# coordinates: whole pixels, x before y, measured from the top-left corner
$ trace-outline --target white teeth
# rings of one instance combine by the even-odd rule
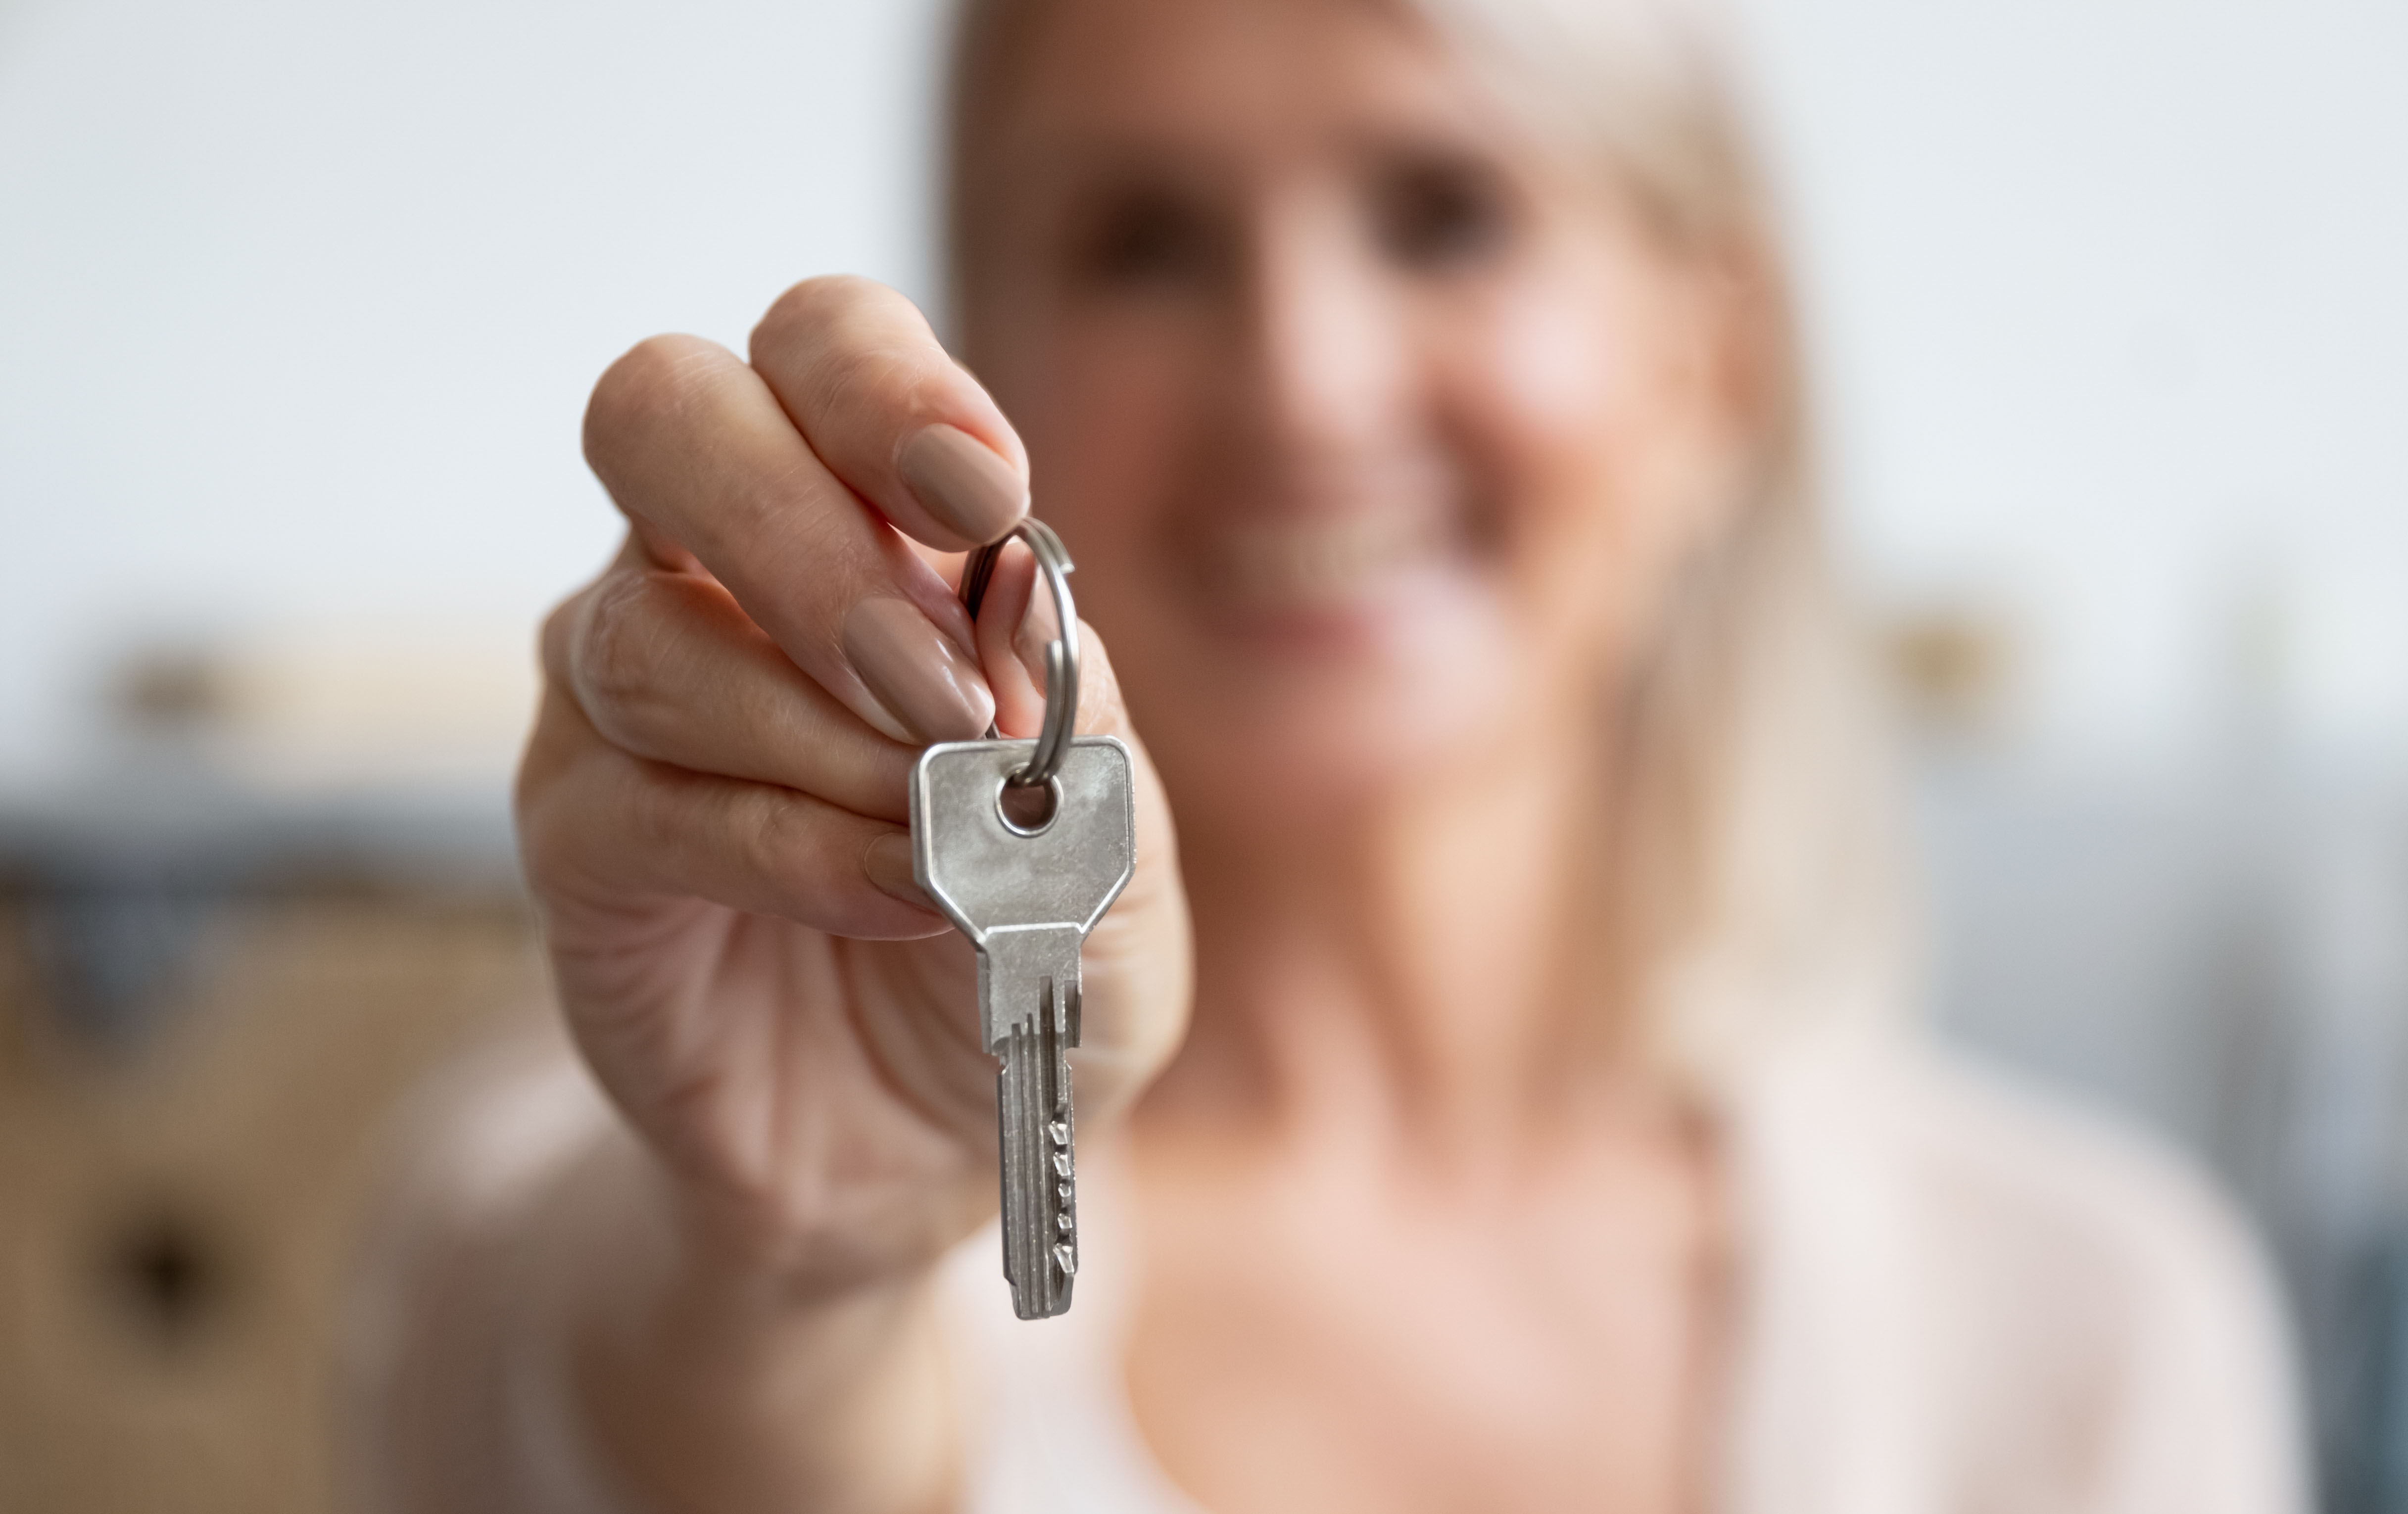
[[[1225,588],[1242,603],[1264,608],[1310,608],[1332,606],[1365,596],[1388,578],[1435,554],[1440,533],[1428,519],[1414,514],[1369,511],[1338,517],[1226,527],[1214,544]]]

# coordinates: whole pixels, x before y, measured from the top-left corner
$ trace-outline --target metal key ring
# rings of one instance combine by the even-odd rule
[[[1075,731],[1080,669],[1078,621],[1068,577],[1075,566],[1055,532],[1031,516],[1003,538],[977,549],[966,563],[962,582],[962,599],[974,621],[1002,548],[1015,536],[1026,542],[1050,590],[1060,625],[1059,636],[1045,647],[1045,718],[1036,749],[1028,764],[1010,776],[1009,782],[1022,787],[1049,783],[1058,772]]]

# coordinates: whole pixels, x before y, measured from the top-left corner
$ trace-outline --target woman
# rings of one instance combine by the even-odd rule
[[[2252,1253],[2216,1205],[2158,1159],[1950,1070],[1909,1040],[1875,764],[1807,519],[1798,379],[1769,220],[1711,28],[1680,0],[984,0],[966,12],[954,93],[953,215],[962,364],[898,296],[855,280],[811,280],[777,303],[742,358],[688,337],[646,342],[603,377],[588,416],[587,455],[631,524],[624,552],[544,629],[549,688],[520,784],[522,836],[568,1026],[607,1107],[559,1055],[465,1093],[384,1293],[398,1321],[373,1378],[384,1482],[399,1507],[1848,1510],[2291,1510],[2301,1499],[2277,1330]],[[972,957],[912,884],[904,777],[922,742],[1036,731],[1049,605],[1015,545],[973,624],[950,587],[959,553],[1012,527],[1037,482],[1040,513],[1070,544],[1090,638],[1081,721],[1138,753],[1138,872],[1086,949],[1080,1306],[1062,1321],[1014,1322],[995,1267],[993,1065],[974,1043]]]

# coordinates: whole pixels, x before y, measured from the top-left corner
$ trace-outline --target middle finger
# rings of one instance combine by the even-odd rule
[[[632,755],[701,773],[774,784],[809,793],[862,815],[901,822],[908,818],[907,784],[913,750],[867,727],[805,674],[748,618],[724,587],[705,576],[630,566],[615,569],[567,605],[546,626],[542,649],[549,677],[567,691],[602,737]]]

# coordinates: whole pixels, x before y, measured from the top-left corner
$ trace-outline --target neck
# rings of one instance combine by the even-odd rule
[[[1282,1140],[1317,1134],[1352,1144],[1388,1138],[1451,1164],[1503,1155],[1577,1107],[1628,1090],[1627,1060],[1613,1053],[1603,856],[1608,849],[1605,747],[1595,723],[1570,720],[1544,739],[1523,739],[1455,775],[1387,792],[1314,825],[1209,823],[1187,828],[1182,844],[1198,948],[1197,1010],[1188,1044],[1148,1102],[1146,1120],[1158,1127],[1239,1124]]]

